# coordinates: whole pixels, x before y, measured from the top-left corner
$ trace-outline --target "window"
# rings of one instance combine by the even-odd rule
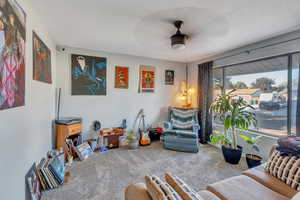
[[[299,86],[299,80],[298,82],[300,75],[299,76],[300,70],[299,71],[300,66],[300,54],[294,54],[292,58],[292,64],[291,83],[291,133],[292,135],[296,135],[296,126],[297,118],[296,120],[297,113],[300,113],[300,106],[298,100],[298,96],[300,95],[298,90]]]
[[[299,53],[288,56],[282,56],[234,65],[222,67],[214,69],[214,82],[220,79],[226,93],[235,88],[234,94],[241,97],[254,107],[258,123],[256,127],[250,127],[251,130],[271,135],[280,136],[290,134],[295,134],[296,126],[297,99],[298,93],[298,83],[299,75],[300,57]],[[289,58],[292,58],[292,67],[289,68]],[[214,87],[214,94],[218,95],[218,91]],[[217,125],[221,122],[214,121],[214,124]]]
[[[223,86],[223,71],[225,71],[221,68],[213,70],[213,99],[215,99],[220,93],[221,95],[221,90],[219,86]]]
[[[213,100],[219,95],[220,95],[222,91],[221,90],[220,85],[221,87],[223,86],[223,82],[224,72],[223,68],[217,68],[219,69],[214,69],[213,72]],[[214,119],[214,124],[222,125],[222,122],[220,120],[216,119]],[[216,129],[215,127],[214,129]]]

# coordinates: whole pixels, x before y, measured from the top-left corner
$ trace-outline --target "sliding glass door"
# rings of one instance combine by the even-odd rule
[[[300,97],[299,90],[299,77],[300,69],[299,71],[300,65],[300,54],[294,54],[292,57],[292,66],[290,78],[291,92],[291,116],[290,120],[291,122],[291,133],[292,135],[296,135],[296,128],[297,121],[298,121],[299,127],[300,123],[300,102],[299,95]],[[297,115],[298,116],[298,120],[297,119]]]
[[[299,54],[292,55],[288,55],[275,57],[249,62],[217,68],[214,69],[214,80],[220,80],[220,84],[225,88],[225,92],[228,92],[234,89],[233,94],[241,97],[253,106],[255,109],[254,111],[257,117],[258,122],[257,127],[251,127],[250,130],[259,133],[275,136],[283,136],[289,134],[296,134],[297,108],[300,114],[300,109],[297,103],[298,95],[299,64],[300,58]],[[214,88],[215,96],[221,93],[215,88]],[[220,125],[220,122],[214,122],[215,125]]]

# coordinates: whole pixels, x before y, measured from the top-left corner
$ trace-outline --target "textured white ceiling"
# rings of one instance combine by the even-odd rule
[[[185,0],[31,0],[35,10],[40,16],[43,23],[48,27],[50,34],[58,45],[63,45],[78,48],[97,50],[176,61],[187,62],[200,59],[270,37],[295,30],[300,28],[300,0]],[[190,39],[185,50],[171,50],[169,37],[176,32],[171,22],[177,19],[185,20],[181,32],[190,34]]]

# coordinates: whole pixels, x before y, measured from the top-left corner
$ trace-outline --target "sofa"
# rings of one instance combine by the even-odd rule
[[[207,186],[206,190],[199,191],[200,196],[205,200],[289,200],[293,199],[294,200],[300,200],[300,196],[294,197],[298,192],[276,178],[270,175],[264,171],[264,166],[262,165],[255,168],[250,169],[242,173],[242,175],[237,176],[226,179]],[[125,200],[152,200],[147,191],[146,185],[143,183],[136,183],[128,186],[125,190]]]

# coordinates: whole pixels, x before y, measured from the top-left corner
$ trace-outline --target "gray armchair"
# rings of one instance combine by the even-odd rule
[[[165,132],[161,138],[164,145],[164,148],[172,150],[188,152],[198,152],[199,149],[198,144],[198,132],[200,128],[198,120],[198,110],[193,109],[189,109],[177,108],[169,107],[168,121],[164,123]]]

